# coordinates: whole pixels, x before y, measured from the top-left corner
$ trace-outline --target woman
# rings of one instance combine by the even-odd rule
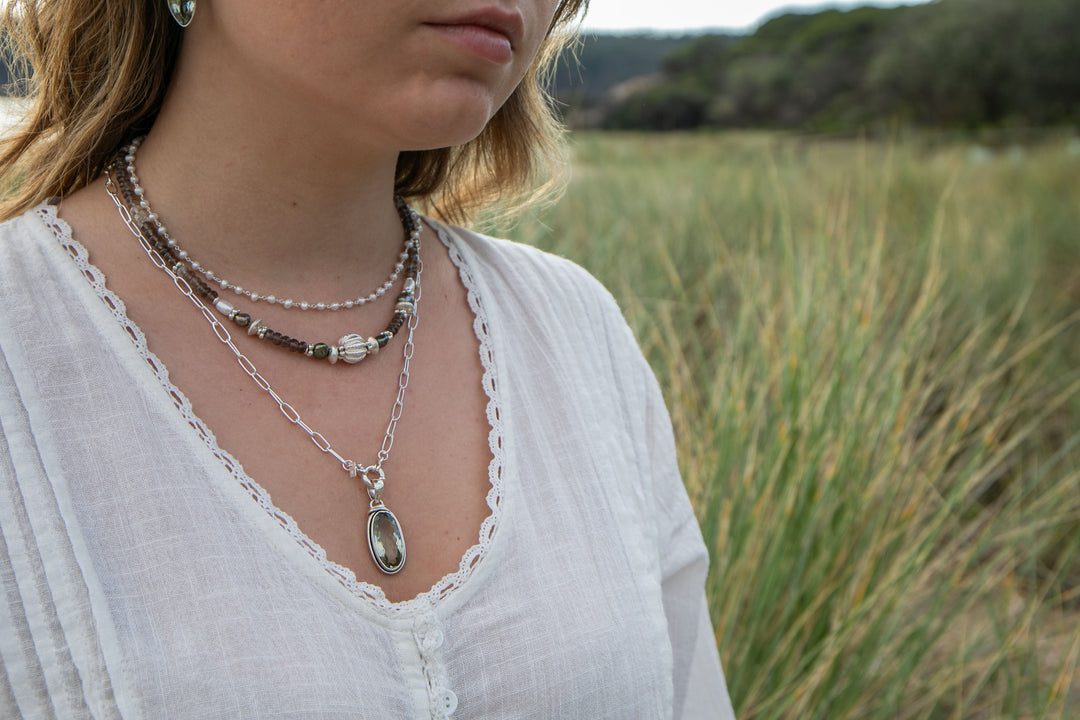
[[[0,168],[13,183],[0,236],[0,391],[4,614],[0,623],[0,715],[76,717],[727,717],[731,714],[702,590],[707,555],[677,473],[670,428],[659,392],[610,296],[569,262],[416,216],[407,201],[451,220],[530,190],[555,137],[536,81],[583,2],[547,0],[265,2],[261,0],[138,1],[58,0],[8,4],[8,23],[32,57],[37,104],[27,127],[10,137]]]

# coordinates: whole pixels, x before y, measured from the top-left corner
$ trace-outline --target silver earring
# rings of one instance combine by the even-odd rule
[[[170,13],[174,19],[182,28],[186,28],[192,20],[195,10],[196,0],[166,0],[167,5]]]

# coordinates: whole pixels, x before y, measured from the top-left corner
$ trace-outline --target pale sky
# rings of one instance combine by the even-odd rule
[[[825,0],[590,0],[590,8],[584,23],[585,30],[621,31],[642,30],[671,31],[708,28],[735,30],[748,30],[759,24],[761,20],[783,9],[811,10],[826,7],[850,8],[862,5],[894,6],[904,4],[920,4],[928,0],[839,0],[832,2]]]

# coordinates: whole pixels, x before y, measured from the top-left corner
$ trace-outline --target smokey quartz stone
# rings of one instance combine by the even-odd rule
[[[369,515],[367,528],[369,546],[373,560],[382,572],[389,574],[393,574],[401,570],[405,561],[405,542],[401,527],[396,517],[385,506],[374,509]]]

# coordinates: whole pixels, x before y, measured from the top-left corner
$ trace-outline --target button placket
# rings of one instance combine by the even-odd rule
[[[458,704],[457,696],[448,686],[445,667],[440,650],[445,642],[445,633],[433,613],[425,613],[415,617],[413,625],[413,637],[421,658],[424,675],[427,682],[430,711],[433,718],[448,718],[456,711]]]

